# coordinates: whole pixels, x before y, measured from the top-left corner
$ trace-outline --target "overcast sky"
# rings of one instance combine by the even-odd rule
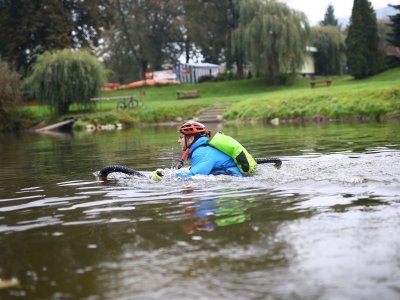
[[[323,20],[327,7],[331,4],[333,5],[335,17],[338,19],[345,18],[350,18],[353,4],[353,0],[281,0],[279,1],[284,2],[294,9],[304,12],[307,16],[311,25],[317,25],[319,21]],[[400,0],[370,0],[374,9],[386,8],[389,4],[396,5],[400,5]]]

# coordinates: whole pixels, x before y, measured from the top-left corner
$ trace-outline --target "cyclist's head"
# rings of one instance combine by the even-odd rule
[[[184,150],[192,145],[194,141],[203,136],[210,136],[211,132],[207,130],[204,124],[194,121],[188,121],[179,127],[180,137],[178,141],[181,145],[183,151]]]

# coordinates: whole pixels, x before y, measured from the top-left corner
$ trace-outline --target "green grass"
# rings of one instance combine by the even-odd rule
[[[281,86],[266,86],[265,81],[260,79],[193,84],[186,84],[157,87],[145,87],[146,94],[143,99],[143,105],[136,108],[116,111],[116,101],[107,101],[96,103],[94,112],[85,112],[78,106],[72,106],[70,115],[77,116],[87,123],[102,124],[111,120],[130,125],[140,122],[150,123],[175,120],[179,118],[185,120],[194,117],[199,110],[214,103],[230,103],[231,105],[224,115],[227,120],[269,120],[275,118],[292,118],[321,116],[328,117],[365,116],[400,115],[400,67],[364,80],[354,80],[350,76],[334,77],[328,77],[333,82],[331,87],[310,88],[309,80],[300,78],[292,80],[291,85]],[[100,97],[112,97],[133,95],[140,98],[140,89],[102,91]],[[196,99],[176,100],[176,90],[196,89],[200,91],[201,97]],[[44,117],[50,115],[48,108],[41,106],[25,108]],[[323,81],[328,78],[318,78]]]
[[[400,115],[400,69],[394,69],[365,80],[354,80],[348,77],[333,79],[333,85],[328,88],[319,88],[311,89],[306,86],[301,87],[297,86],[293,86],[286,89],[271,92],[256,96],[249,96],[247,100],[239,102],[232,106],[225,116],[229,119],[256,120],[261,120],[276,118],[292,118],[322,116],[328,117],[363,116],[380,116],[389,114]]]

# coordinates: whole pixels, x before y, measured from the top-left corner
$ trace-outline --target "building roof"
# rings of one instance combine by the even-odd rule
[[[181,65],[191,66],[194,67],[205,68],[216,67],[220,67],[220,66],[216,64],[206,63],[182,63]]]

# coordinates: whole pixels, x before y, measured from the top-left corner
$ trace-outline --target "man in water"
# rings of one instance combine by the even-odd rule
[[[233,159],[219,150],[209,145],[209,138],[211,134],[202,123],[192,121],[188,121],[179,128],[180,135],[178,141],[183,152],[182,161],[186,160],[186,157],[191,158],[192,162],[189,172],[176,174],[176,177],[181,178],[187,178],[196,175],[221,175],[221,174],[237,176],[243,176]],[[152,173],[153,180],[161,180],[165,173],[163,169],[159,169]]]

